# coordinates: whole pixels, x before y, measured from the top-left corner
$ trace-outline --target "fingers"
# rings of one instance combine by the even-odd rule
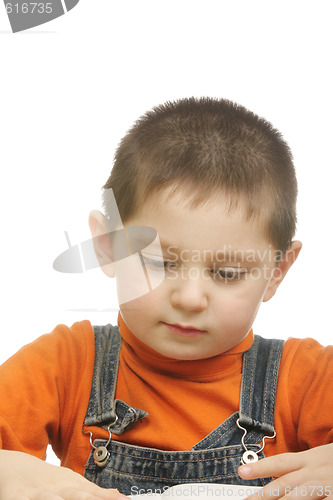
[[[128,497],[119,492],[117,489],[110,489],[100,487],[92,483],[89,484],[92,486],[91,494],[94,500],[96,499],[94,498],[109,500],[128,500]]]
[[[63,497],[57,494],[50,491],[39,491],[35,493],[32,493],[27,500],[63,500]]]
[[[107,489],[101,488],[91,483],[92,487],[87,490],[75,487],[65,487],[56,492],[44,489],[45,490],[32,490],[27,495],[21,496],[15,496],[15,500],[124,500],[122,499],[128,500],[128,498],[117,490],[113,489]],[[14,497],[4,497],[8,500],[14,500]]]
[[[116,489],[108,489],[102,488],[94,484],[90,483],[88,488],[83,490],[75,488],[68,488],[62,491],[61,495],[64,500],[128,500],[128,497],[122,494]]]
[[[128,498],[116,489],[112,488],[103,488],[91,482],[85,478],[78,474],[68,469],[71,474],[75,474],[75,478],[79,484],[77,485],[73,483],[65,487],[61,490],[61,494],[65,500],[94,500],[98,499],[113,500],[128,500]]]
[[[279,477],[287,473],[295,471],[305,466],[304,454],[305,452],[300,452],[298,453],[286,453],[262,459],[257,462],[240,466],[238,470],[240,476],[245,479],[249,479],[269,477]]]
[[[127,500],[128,498],[115,489],[108,489],[102,488],[91,482],[79,474],[66,467],[59,467],[48,464],[37,458],[21,452],[15,452],[0,450],[0,500],[119,500]]]
[[[245,479],[252,479],[272,476],[277,478],[267,485],[259,492],[260,500],[320,500],[324,498],[329,498],[333,500],[333,479],[332,458],[332,447],[327,446],[295,453],[288,453],[266,458],[252,464],[248,464],[239,468],[239,475]],[[258,499],[258,495],[252,495],[251,500]]]
[[[106,490],[99,488],[98,492],[94,493],[86,491],[82,491],[75,489],[69,489],[62,493],[61,498],[65,500],[107,500],[118,500],[118,498],[122,498],[118,492],[116,494],[115,490],[109,491],[111,490]],[[125,499],[128,498],[124,496]],[[58,500],[57,498],[53,500]]]

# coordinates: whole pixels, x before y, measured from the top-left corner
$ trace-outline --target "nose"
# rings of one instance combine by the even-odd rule
[[[200,312],[206,309],[208,304],[208,300],[203,281],[203,279],[198,277],[192,277],[188,276],[186,277],[182,277],[177,279],[171,291],[171,303],[173,307],[190,311]]]

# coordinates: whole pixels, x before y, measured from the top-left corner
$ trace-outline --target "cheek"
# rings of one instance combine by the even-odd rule
[[[139,254],[134,254],[134,255],[116,262],[114,264],[115,273],[117,281],[117,291],[119,304],[124,304],[128,302],[134,302],[135,300],[145,296],[159,287],[164,278],[164,272],[152,272],[147,266],[143,266]]]
[[[247,287],[243,286],[242,290],[235,290],[225,294],[215,305],[216,317],[219,322],[232,329],[235,328],[250,328],[255,318],[261,303],[264,291],[263,287],[256,289],[252,286]]]
[[[230,303],[229,307],[227,302],[218,312],[218,320],[225,328],[232,329],[242,328],[249,324],[253,315],[253,310],[250,306],[248,302],[239,301],[239,302]]]
[[[156,289],[144,294],[137,298],[133,300],[120,304],[120,309],[123,315],[129,315],[134,314],[141,321],[151,315],[160,310],[160,305],[163,304],[163,300],[161,296],[161,292],[160,287]]]

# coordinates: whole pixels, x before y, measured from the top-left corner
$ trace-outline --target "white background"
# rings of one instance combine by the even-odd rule
[[[155,0],[82,0],[71,12],[49,23],[22,33],[12,34],[4,7],[0,4],[0,43],[1,65],[0,95],[1,215],[1,363],[24,344],[53,329],[56,324],[88,319],[95,325],[117,321],[117,303],[114,283],[97,269],[81,275],[59,274],[52,269],[53,259],[67,247],[64,231],[68,231],[72,245],[90,237],[87,222],[89,210],[100,207],[101,188],[110,173],[114,149],[132,122],[148,109],[167,100],[188,96],[224,97],[239,102],[272,122],[284,135],[293,150],[299,183],[298,224],[297,238],[303,241],[304,247],[297,262],[272,301],[263,304],[255,324],[255,332],[267,337],[312,336],[324,344],[331,343],[332,275],[332,151],[333,74],[332,69],[332,2],[328,1],[281,0],[277,1],[173,0],[166,2]]]

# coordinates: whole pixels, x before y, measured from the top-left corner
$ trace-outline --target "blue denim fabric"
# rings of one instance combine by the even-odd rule
[[[248,431],[244,441],[250,450],[259,451],[263,437],[274,433],[274,413],[276,390],[279,366],[283,345],[283,340],[267,339],[255,335],[252,347],[244,353],[240,402],[239,410],[222,423],[188,451],[167,451],[131,445],[117,441],[112,441],[106,446],[111,455],[104,468],[95,465],[92,450],[86,464],[84,477],[104,488],[116,488],[125,495],[153,491],[164,491],[167,487],[188,482],[199,482],[262,486],[270,482],[273,478],[268,478],[246,481],[239,477],[237,472],[244,450],[241,441],[244,433],[236,424],[238,417],[242,426]],[[112,433],[120,435],[131,425],[148,415],[144,410],[133,408],[121,400],[114,400],[118,369],[121,340],[118,327],[108,326],[94,327],[95,337],[95,365],[90,399],[84,423],[85,426],[99,425],[105,428],[118,417],[117,423],[112,428]],[[92,444],[96,447],[106,445],[106,440],[95,440]],[[262,450],[258,455],[262,459],[264,455]]]

